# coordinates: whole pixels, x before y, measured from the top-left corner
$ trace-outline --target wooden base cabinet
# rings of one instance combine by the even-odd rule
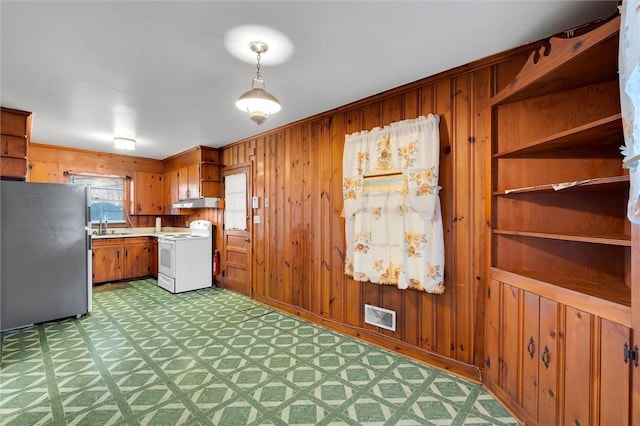
[[[153,238],[149,237],[129,237],[125,238],[113,238],[97,239],[93,240],[92,266],[93,284],[117,281],[129,279],[142,278],[152,276],[152,264],[151,251]]]
[[[632,361],[624,358],[624,347],[631,344],[629,327],[557,302],[502,282],[490,279],[486,301],[488,326],[496,332],[487,341],[485,364],[487,386],[526,424],[549,425],[629,425]]]
[[[121,238],[92,240],[92,270],[93,284],[117,281],[121,280],[122,274],[122,261],[121,263],[122,247]]]

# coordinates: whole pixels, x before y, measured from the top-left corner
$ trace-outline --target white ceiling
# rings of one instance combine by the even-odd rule
[[[452,68],[615,13],[617,1],[252,1],[0,1],[0,104],[33,112],[32,141],[114,153],[112,139],[117,128],[123,129],[138,140],[136,151],[119,153],[161,159],[197,145],[222,146],[253,135]],[[233,105],[237,97],[249,88],[256,71],[255,63],[242,62],[225,50],[225,33],[240,25],[263,25],[279,31],[293,42],[293,53],[287,62],[268,66],[269,53],[276,54],[277,45],[263,55],[262,75],[269,91],[281,100],[282,110],[259,127]]]

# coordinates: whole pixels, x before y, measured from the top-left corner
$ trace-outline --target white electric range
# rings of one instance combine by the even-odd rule
[[[164,235],[158,237],[158,285],[171,293],[177,293],[211,287],[212,281],[213,228],[211,222],[204,220],[191,221],[189,234]]]

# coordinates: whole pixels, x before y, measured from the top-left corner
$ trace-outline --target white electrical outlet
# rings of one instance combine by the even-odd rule
[[[255,215],[253,218],[254,225],[255,224],[260,224],[261,222],[261,217],[259,215]]]

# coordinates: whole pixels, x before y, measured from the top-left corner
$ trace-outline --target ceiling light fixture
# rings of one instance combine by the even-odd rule
[[[281,108],[280,104],[276,98],[265,90],[265,82],[261,79],[260,68],[260,64],[261,54],[265,53],[268,49],[268,45],[260,41],[252,41],[249,45],[250,49],[257,54],[257,76],[252,81],[251,90],[242,94],[236,102],[236,107],[241,110],[248,112],[251,119],[259,125],[263,123],[267,118],[271,114],[278,112]]]
[[[127,150],[134,150],[135,148],[136,141],[134,139],[121,137],[114,137],[113,142],[114,140],[114,146],[116,149]]]

